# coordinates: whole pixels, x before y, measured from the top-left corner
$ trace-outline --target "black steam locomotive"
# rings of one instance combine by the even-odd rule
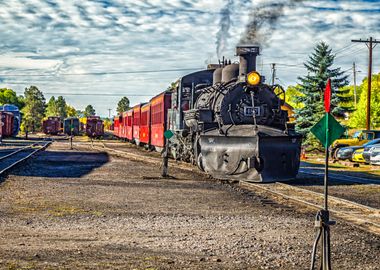
[[[238,46],[236,51],[240,59],[238,64],[224,62],[208,69],[186,75],[179,80],[178,84],[172,92],[171,107],[168,111],[167,128],[176,134],[170,139],[169,146],[170,152],[175,158],[195,163],[200,169],[217,178],[246,180],[267,182],[268,181],[281,181],[294,178],[298,172],[300,161],[301,138],[294,130],[294,126],[289,126],[287,112],[280,108],[284,103],[285,94],[281,86],[264,84],[264,79],[256,70],[256,58],[259,53],[259,46]]]

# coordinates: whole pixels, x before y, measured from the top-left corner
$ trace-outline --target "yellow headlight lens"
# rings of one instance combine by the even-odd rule
[[[260,83],[261,79],[261,77],[259,73],[255,71],[251,72],[247,75],[247,83],[252,86],[258,85]]]

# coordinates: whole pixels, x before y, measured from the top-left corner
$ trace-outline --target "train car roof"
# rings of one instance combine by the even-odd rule
[[[150,99],[150,103],[153,99],[155,99],[163,95],[167,94],[171,94],[172,91],[170,90],[166,90],[162,92],[161,92],[155,96]]]

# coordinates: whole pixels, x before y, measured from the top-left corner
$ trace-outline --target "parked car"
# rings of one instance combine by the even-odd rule
[[[380,165],[380,145],[375,145],[375,146],[371,148],[370,153],[370,164],[376,165]]]
[[[362,145],[358,146],[350,146],[341,148],[337,151],[336,158],[340,160],[352,160],[353,155],[356,150],[363,149],[372,145],[379,144],[380,144],[380,139],[374,139]]]
[[[363,154],[364,148],[360,148],[360,149],[355,150],[352,155],[352,161],[355,162],[362,163],[366,163],[365,158],[364,160]]]
[[[345,147],[354,146],[361,146],[370,141],[374,139],[380,138],[380,130],[361,130],[356,132],[355,132],[353,136],[350,138],[343,139],[339,139],[335,140],[331,146],[330,151],[331,157],[335,159],[341,159],[337,157],[339,150]],[[348,156],[349,151],[347,149],[346,152]],[[344,158],[347,159],[349,158]]]
[[[380,147],[380,144],[374,144],[376,145],[371,145],[364,148],[363,151],[362,155],[364,160],[365,160],[365,162],[369,164],[370,162],[372,150],[373,150],[378,147]]]

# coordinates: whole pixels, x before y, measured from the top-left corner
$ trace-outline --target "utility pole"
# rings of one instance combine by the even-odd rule
[[[367,102],[367,111],[366,128],[368,131],[371,127],[370,123],[371,101],[371,86],[372,66],[372,51],[373,49],[380,41],[378,41],[370,37],[369,39],[365,40],[350,40],[353,42],[365,43],[367,46],[369,50],[369,54],[368,71],[368,83]]]
[[[353,62],[353,71],[354,87],[354,100],[355,110],[357,107],[357,99],[356,84],[356,69],[355,62]]]
[[[109,119],[111,117],[111,113],[112,109],[107,109],[109,112]]]
[[[275,83],[276,71],[276,63],[272,63],[271,65],[272,69],[272,85],[276,84]]]

